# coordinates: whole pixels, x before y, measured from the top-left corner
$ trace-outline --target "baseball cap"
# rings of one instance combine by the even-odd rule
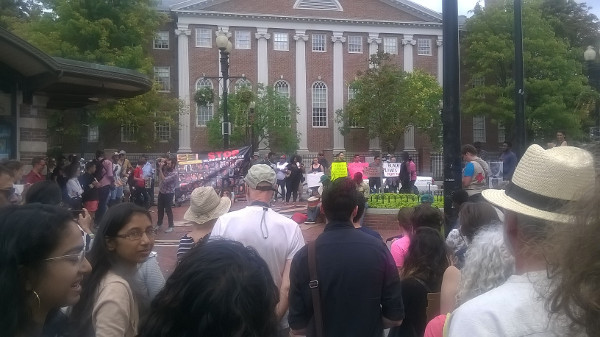
[[[123,150],[122,150],[118,153],[121,154],[125,155],[127,153]]]
[[[274,190],[274,185],[275,187],[277,181],[275,172],[270,166],[263,164],[256,164],[249,169],[247,174],[244,179],[250,188],[257,190]],[[262,183],[267,183],[272,186],[256,186]]]

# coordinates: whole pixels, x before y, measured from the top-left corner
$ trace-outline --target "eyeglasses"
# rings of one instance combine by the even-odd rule
[[[114,236],[117,237],[127,239],[131,241],[137,241],[142,239],[144,233],[146,234],[148,238],[154,238],[157,234],[158,229],[152,228],[148,228],[147,230],[143,231],[132,231],[128,233],[124,234],[116,235]]]
[[[68,260],[74,263],[75,264],[80,265],[83,261],[85,258],[85,253],[87,249],[87,241],[83,230],[78,226],[82,233],[83,248],[79,253],[75,254],[69,254],[56,257],[47,258],[42,261],[44,261]]]

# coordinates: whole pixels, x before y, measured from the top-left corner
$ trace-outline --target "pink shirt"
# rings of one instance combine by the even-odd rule
[[[402,267],[410,245],[410,238],[407,236],[403,236],[403,237],[393,242],[390,248],[391,254],[395,262],[397,267]]]
[[[416,166],[414,162],[415,161],[410,161],[409,164],[410,169],[411,181],[416,181],[417,177]]]
[[[443,337],[444,335],[444,328],[446,320],[446,315],[438,315],[430,321],[427,325],[424,333],[424,337]]]
[[[102,178],[99,182],[101,187],[108,186],[106,185],[111,185],[113,181],[112,176],[113,178],[113,164],[110,160],[104,159],[102,163],[102,164],[104,168],[104,174]]]

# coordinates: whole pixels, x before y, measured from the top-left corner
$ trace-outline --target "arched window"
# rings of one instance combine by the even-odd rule
[[[243,88],[245,88],[251,90],[252,90],[252,85],[250,81],[244,78],[240,78],[242,79],[238,79],[235,84],[235,91],[237,91]]]
[[[212,119],[213,115],[214,104],[212,102],[205,105],[201,106],[197,104],[196,107],[196,115],[197,119],[196,124],[198,126],[206,126],[207,122]],[[208,88],[213,89],[213,85],[211,80],[204,78],[202,78],[197,81],[196,86],[196,90],[204,88]]]
[[[358,91],[356,88],[352,87],[352,84],[348,86],[348,102],[355,98]],[[349,122],[349,126],[352,128],[358,128],[360,127],[354,118],[350,117]]]
[[[327,127],[328,121],[327,114],[327,88],[324,82],[318,81],[313,84],[312,89],[312,127]]]
[[[290,91],[288,82],[287,82],[283,80],[279,80],[274,84],[274,88],[276,92],[285,97],[288,98],[290,97]]]

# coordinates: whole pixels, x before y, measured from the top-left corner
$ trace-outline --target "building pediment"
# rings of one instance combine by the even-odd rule
[[[344,20],[363,21],[368,22],[387,21],[421,23],[441,23],[441,14],[408,0],[190,0],[173,4],[170,8],[174,13],[194,15],[209,13],[225,13],[231,15],[273,16],[294,18]]]

